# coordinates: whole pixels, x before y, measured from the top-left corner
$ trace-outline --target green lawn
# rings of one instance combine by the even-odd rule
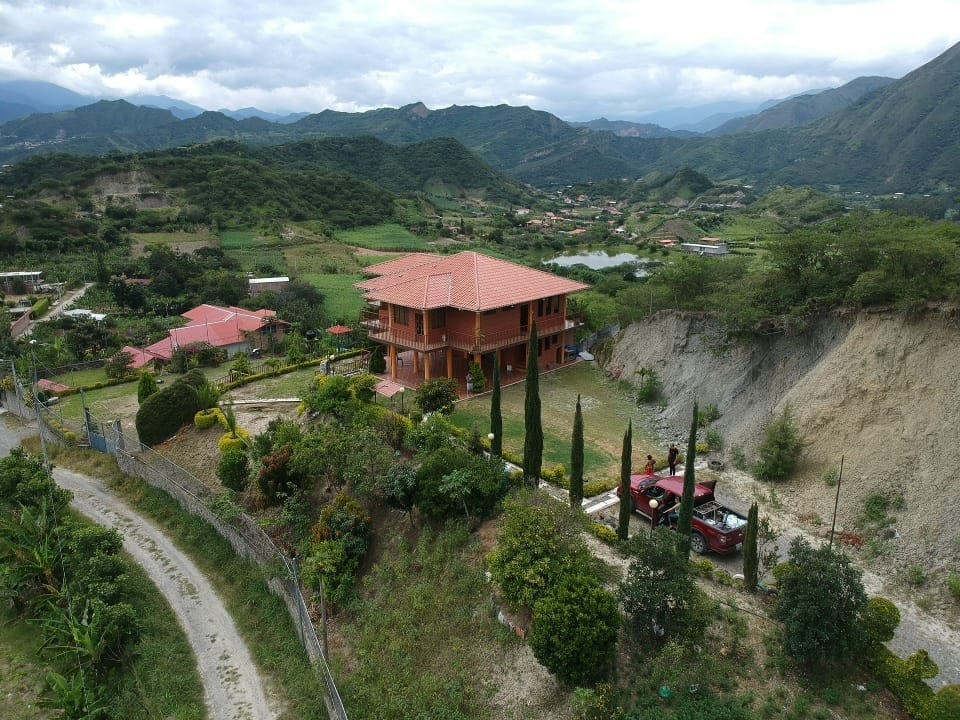
[[[2,701],[6,709],[2,716],[8,720],[39,720],[54,717],[54,710],[38,707],[38,701],[46,692],[45,676],[48,669],[38,656],[41,639],[35,627],[19,621],[5,607],[0,617],[0,688],[3,692]]]
[[[411,233],[401,226],[394,224],[386,224],[338,232],[337,238],[346,244],[378,250],[396,250],[419,251],[429,250],[430,246],[426,240]]]
[[[358,274],[339,274],[335,275],[317,274],[306,274],[302,278],[321,291],[324,295],[324,308],[329,319],[333,322],[339,322],[349,324],[356,324],[360,311],[366,305],[359,290],[353,287],[354,283],[361,281],[365,278]]]
[[[104,366],[63,373],[51,378],[52,381],[74,387],[86,386],[109,380],[106,374]]]
[[[221,243],[221,247],[225,250],[246,249],[269,244],[268,240],[261,234],[251,230],[234,230],[232,231],[223,231],[219,233]],[[279,242],[276,238],[273,242]]]
[[[782,235],[785,231],[777,222],[768,218],[756,218],[740,215],[734,215],[732,224],[726,224],[710,234],[714,234],[725,241],[746,243],[755,241],[761,243],[773,235]]]
[[[225,255],[238,263],[242,271],[259,273],[263,272],[263,268],[269,268],[270,274],[283,274],[288,272],[286,259],[280,246],[265,246],[242,247],[224,249]]]
[[[618,477],[623,436],[629,420],[633,419],[633,467],[639,471],[648,452],[660,457],[665,453],[646,430],[647,424],[645,413],[615,382],[604,377],[594,364],[582,363],[570,367],[540,375],[541,414],[544,433],[544,468],[560,463],[570,470],[570,442],[577,395],[580,394],[584,420],[585,446],[585,475],[588,480],[604,480]],[[503,388],[501,402],[504,428],[504,449],[523,456],[525,383]],[[475,425],[483,435],[489,428],[490,393],[457,404],[451,419],[457,425],[469,429]]]

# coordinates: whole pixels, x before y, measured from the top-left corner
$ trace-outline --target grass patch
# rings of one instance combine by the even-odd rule
[[[110,705],[111,716],[118,718],[149,717],[182,720],[201,720],[207,717],[202,683],[197,669],[195,656],[187,638],[171,608],[139,565],[127,557],[134,594],[131,601],[141,619],[143,635],[135,650],[132,663],[112,679],[109,692],[117,698]]]
[[[67,385],[71,387],[78,387],[90,385],[109,380],[104,367],[100,367],[90,368],[63,373],[52,378],[53,381]]]
[[[642,459],[649,453],[659,456],[656,442],[650,434],[645,432],[646,419],[631,397],[620,389],[616,383],[604,377],[595,366],[582,363],[539,376],[544,436],[544,467],[549,468],[559,463],[570,469],[570,443],[577,395],[580,394],[584,420],[585,456],[585,479],[602,480],[618,477],[623,436],[629,420],[633,420],[633,466],[638,472],[643,464]],[[523,453],[525,383],[503,388],[501,404],[504,428],[504,448],[520,455]],[[490,394],[457,403],[451,419],[454,423],[469,430],[476,425],[483,435],[489,426]]]
[[[497,627],[490,610],[482,569],[482,553],[479,545],[462,526],[452,526],[437,535],[426,529],[414,548],[402,541],[385,555],[364,581],[364,596],[351,622],[344,629],[357,658],[355,667],[337,674],[343,677],[340,690],[351,717],[405,720],[410,717],[481,720],[495,717],[488,701],[492,692],[486,676],[481,648],[495,642]]]
[[[272,275],[288,273],[287,264],[282,250],[279,246],[271,247],[265,246],[247,248],[225,249],[225,255],[234,260],[239,264],[242,271],[259,273],[268,272]]]
[[[338,239],[347,244],[377,250],[398,250],[421,251],[432,249],[425,239],[415,235],[399,225],[395,224],[385,224],[338,232]]]
[[[38,701],[45,695],[46,687],[44,679],[49,669],[38,657],[41,638],[35,627],[19,621],[5,607],[0,616],[0,688],[2,688],[3,716],[7,720],[44,720],[55,715],[53,711],[38,706]]]
[[[318,371],[319,367],[302,368],[286,374],[260,380],[255,383],[229,391],[221,398],[221,402],[233,399],[299,397],[301,393],[311,382]]]
[[[177,546],[193,560],[211,582],[227,607],[262,673],[267,679],[282,711],[281,720],[307,720],[328,718],[322,698],[326,691],[321,676],[310,664],[282,600],[269,591],[263,569],[236,556],[229,544],[209,525],[184,511],[169,495],[136,479],[122,475],[111,457],[90,451],[56,448],[53,456],[54,464],[106,479],[110,489],[139,512],[154,521]]]
[[[247,249],[251,248],[279,242],[277,239],[269,240],[261,234],[251,230],[234,230],[230,231],[221,231],[219,234],[221,247],[225,250]]]
[[[352,285],[364,279],[360,274],[339,274],[335,275],[319,274],[308,274],[301,277],[306,281],[321,291],[324,295],[323,306],[330,321],[355,323],[359,317],[360,310],[365,307],[365,303],[359,290]]]

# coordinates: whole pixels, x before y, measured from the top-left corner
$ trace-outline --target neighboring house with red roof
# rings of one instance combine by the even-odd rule
[[[264,309],[253,311],[235,307],[222,307],[205,304],[196,307],[181,315],[189,320],[187,325],[169,330],[169,337],[142,349],[128,347],[122,348],[133,356],[132,368],[140,368],[153,361],[169,361],[177,350],[198,344],[206,344],[226,350],[228,358],[239,352],[249,352],[255,348],[265,350],[274,342],[282,340],[288,323],[277,319],[275,311]]]
[[[412,351],[413,369],[429,381],[438,357],[442,358],[440,373],[450,378],[459,377],[467,361],[479,363],[489,380],[497,356],[502,369],[525,368],[530,327],[535,321],[539,336],[538,363],[544,369],[567,362],[565,347],[573,343],[574,322],[567,318],[567,295],[590,288],[585,284],[474,252],[462,252],[454,255],[413,254],[365,268],[365,273],[376,276],[356,284],[372,307],[361,320],[371,339],[386,346],[391,378],[397,378],[398,354]]]

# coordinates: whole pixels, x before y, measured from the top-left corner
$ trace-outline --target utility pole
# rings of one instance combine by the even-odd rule
[[[840,489],[841,483],[844,457],[842,454],[837,481],[837,487],[835,499],[835,504],[830,534],[829,546],[832,548],[834,534],[838,509]]]

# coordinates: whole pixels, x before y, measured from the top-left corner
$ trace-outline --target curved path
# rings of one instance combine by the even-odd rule
[[[60,486],[74,492],[73,506],[96,523],[117,529],[123,537],[124,548],[147,573],[171,606],[184,629],[196,656],[210,720],[270,720],[276,716],[249,652],[223,603],[201,571],[154,525],[110,493],[97,480],[60,468],[54,468],[54,477]]]

